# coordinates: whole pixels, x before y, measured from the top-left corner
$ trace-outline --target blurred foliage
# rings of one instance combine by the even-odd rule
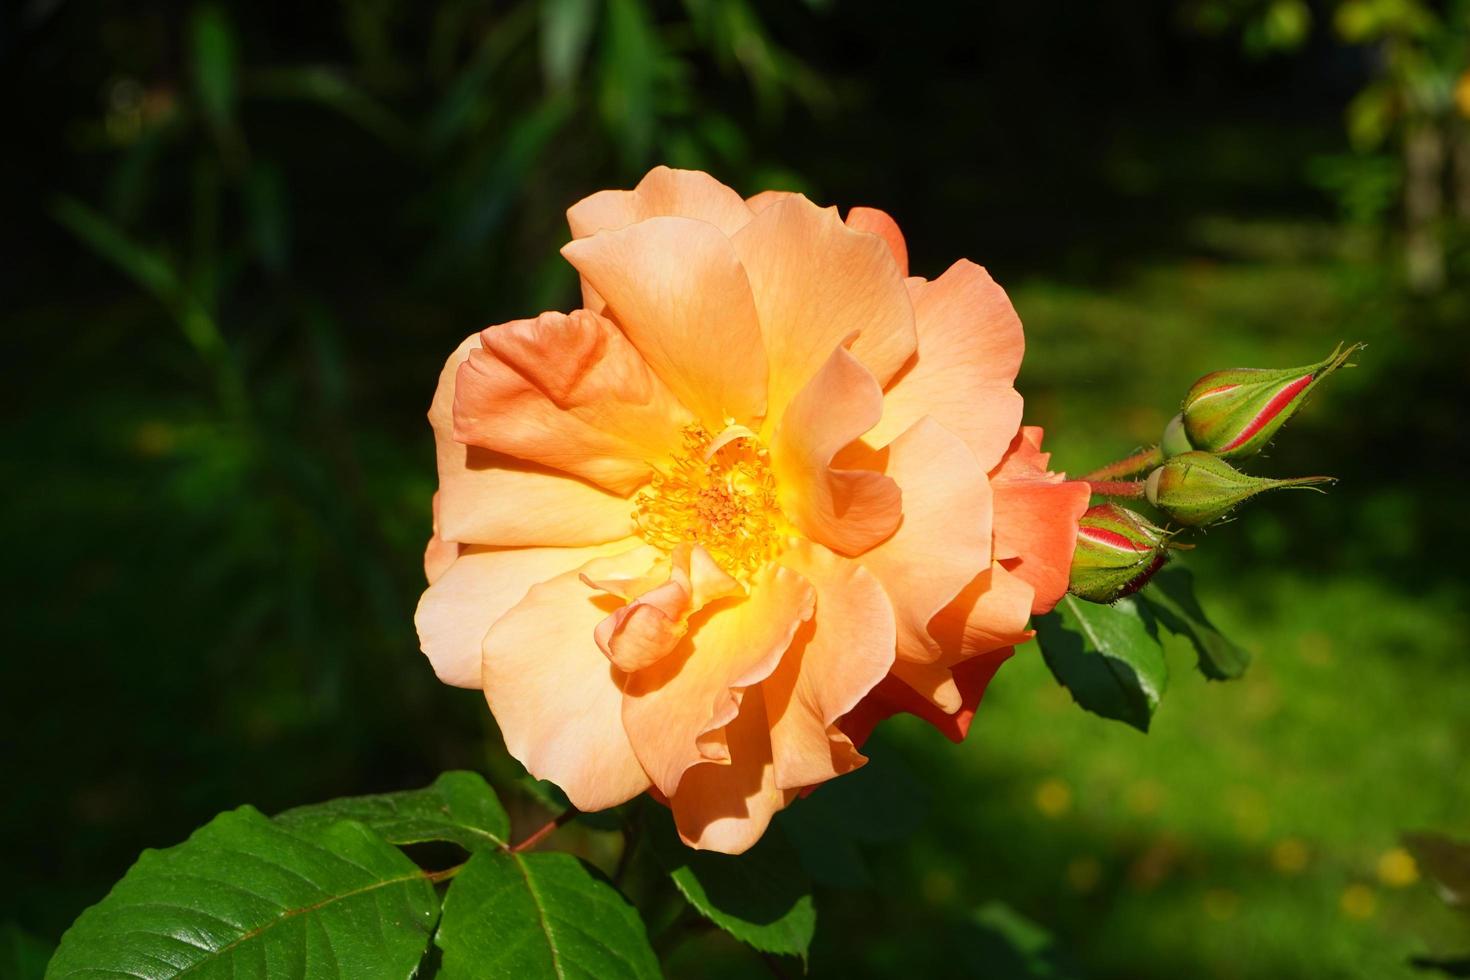
[[[1335,0],[1329,6],[1331,31],[1338,41],[1367,53],[1371,69],[1345,109],[1345,123],[1354,153],[1326,156],[1315,162],[1316,180],[1338,198],[1344,213],[1359,225],[1379,225],[1398,214],[1407,282],[1418,292],[1434,292],[1447,284],[1446,250],[1464,250],[1470,237],[1470,0]],[[1199,0],[1186,9],[1195,28],[1216,33],[1238,27],[1244,49],[1256,56],[1295,51],[1313,42],[1313,8],[1303,0]]]
[[[927,17],[857,0],[545,0],[538,2],[347,0],[327,5],[32,0],[0,8],[0,69],[19,135],[0,160],[7,203],[4,322],[7,639],[1,691],[5,955],[29,963],[148,846],[171,845],[214,813],[248,800],[268,812],[334,795],[418,786],[451,766],[487,772],[519,827],[545,812],[502,749],[478,694],[441,688],[421,661],[411,623],[434,476],[424,412],[441,360],[474,328],[575,301],[575,277],[559,256],[565,206],[600,187],[629,185],[653,162],[708,168],[747,194],[772,185],[891,210],[908,233],[916,272],[933,276],[960,254],[984,262],[1009,289],[1029,329],[1022,389],[1061,466],[1079,473],[1157,437],[1188,382],[1212,368],[1303,363],[1344,338],[1370,342],[1361,366],[1323,393],[1277,442],[1280,470],[1341,475],[1331,500],[1265,504],[1188,557],[1215,621],[1255,656],[1244,681],[1207,690],[1184,640],[1169,640],[1176,681],[1147,738],[1074,709],[1029,646],[1001,673],[963,749],[899,722],[877,742],[872,782],[826,788],[782,817],[789,838],[823,843],[814,975],[969,975],[1011,961],[1042,977],[1409,977],[1411,955],[1457,948],[1460,925],[1423,885],[1378,872],[1406,827],[1467,834],[1467,588],[1460,500],[1470,458],[1462,398],[1470,375],[1470,245],[1465,236],[1466,5],[1398,0],[1077,5],[1063,19],[1040,5],[957,5]],[[749,975],[750,954],[703,934],[677,947],[675,976]],[[583,854],[609,865],[617,842],[593,823],[568,832]],[[1427,240],[1443,274],[1420,280],[1399,271]],[[1433,172],[1439,210],[1411,211],[1411,187]],[[1425,130],[1442,134],[1438,168],[1414,165]],[[1390,93],[1379,110],[1354,108],[1375,85]]]

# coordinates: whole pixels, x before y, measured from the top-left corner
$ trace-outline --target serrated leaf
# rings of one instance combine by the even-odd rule
[[[561,980],[641,980],[660,977],[659,965],[637,912],[619,892],[570,854],[544,852],[527,854],[485,851],[475,854],[454,879],[444,899],[443,914],[434,942],[443,951],[442,977],[461,979],[491,977],[526,978],[555,977]]]
[[[1173,633],[1188,638],[1197,652],[1199,670],[1212,680],[1236,679],[1243,675],[1250,662],[1250,654],[1224,636],[1210,621],[1200,606],[1195,594],[1192,574],[1185,568],[1165,568],[1154,576],[1140,596],[1158,621]]]
[[[681,842],[667,813],[660,813],[651,822],[650,832],[655,856],[689,903],[706,918],[738,940],[764,952],[806,957],[815,928],[816,916],[810,882],[797,852],[781,833],[767,832],[755,846],[738,856],[691,849]]]
[[[113,975],[163,980],[187,974],[190,978],[343,978],[349,980],[408,977],[418,968],[438,912],[434,889],[423,873],[398,850],[362,824],[343,822],[324,829],[284,827],[247,806],[218,816],[176,847],[146,851],[106,897],[81,915],[63,937],[46,975],[52,980]]]
[[[321,829],[347,818],[367,825],[392,844],[403,845],[445,840],[471,851],[507,846],[510,831],[509,818],[493,790],[479,774],[466,771],[451,771],[440,774],[431,785],[423,789],[343,798],[283,811],[274,820],[290,828]]]
[[[1145,732],[1167,684],[1167,665],[1151,619],[1132,597],[1119,600],[1111,605],[1091,603],[1067,594],[1052,612],[1035,620],[1038,641],[1049,669],[1082,707],[1104,717],[1119,720]]]

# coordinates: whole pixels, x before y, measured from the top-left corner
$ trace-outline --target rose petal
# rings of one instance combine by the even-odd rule
[[[469,544],[512,546],[567,546],[596,544],[625,538],[635,530],[629,502],[581,481],[537,465],[459,443],[453,437],[453,409],[458,371],[472,350],[481,348],[480,334],[467,338],[445,364],[428,416],[435,435],[439,485],[437,500],[438,535],[445,540]]]
[[[1091,494],[1089,485],[1082,481],[1066,481],[1062,475],[1046,471],[1050,455],[1040,452],[1041,429],[1027,428],[1018,434],[991,478],[994,493],[995,557],[1007,560],[1007,566],[1036,590],[1031,612],[1039,615],[1051,610],[1067,590],[1079,519],[1088,507]]]
[[[744,424],[759,419],[765,411],[767,374],[765,350],[749,284],[729,238],[712,224],[684,217],[655,217],[619,230],[605,231],[567,244],[561,251],[607,302],[608,311],[654,371],[714,434],[723,431],[728,418]]]
[[[727,235],[732,235],[752,219],[753,213],[737,193],[704,172],[672,169],[664,165],[651,170],[632,191],[606,190],[595,193],[574,204],[566,213],[573,238],[583,238],[605,229],[618,229],[656,216],[679,216],[697,219],[714,225]]]
[[[671,557],[660,557],[653,572],[641,580],[598,580],[584,574],[584,580],[593,587],[630,599],[629,604],[615,611],[598,625],[595,636],[598,645],[614,664],[629,673],[648,667],[672,653],[687,631],[687,618],[715,599],[744,595],[744,588],[715,563],[703,546],[686,544],[677,547]]]
[[[653,466],[680,449],[683,429],[694,420],[612,323],[594,313],[580,309],[571,314],[545,313],[533,320],[513,321],[482,331],[482,349],[472,351],[459,369],[454,407],[455,439],[569,472],[626,495],[648,480]]]
[[[990,565],[991,523],[991,493],[985,474],[964,442],[931,418],[922,418],[889,445],[884,472],[897,482],[903,493],[903,521],[892,536],[861,555],[860,562],[877,577],[892,600],[897,620],[897,649],[900,659],[934,663],[946,649],[930,634],[929,621]]]
[[[432,523],[432,533],[425,550],[424,559],[425,578],[431,585],[446,571],[460,553],[461,547],[457,542],[446,540],[440,535],[439,524],[440,495],[436,490],[431,501]]]
[[[747,198],[745,202],[748,208],[755,214],[765,210],[774,204],[791,197],[800,197],[799,193],[790,191],[766,190]]]
[[[863,746],[878,722],[894,714],[911,713],[927,721],[953,742],[959,743],[964,740],[983,695],[996,671],[1015,651],[1011,648],[1003,648],[947,668],[934,664],[928,665],[906,664],[905,669],[911,683],[931,691],[933,697],[954,705],[953,713],[942,710],[897,675],[890,675],[841,722],[842,729],[857,746]]]
[[[896,481],[873,470],[833,468],[832,461],[838,452],[869,429],[882,411],[882,393],[872,375],[846,350],[839,346],[791,403],[771,441],[771,459],[782,510],[807,537],[843,554],[854,555],[867,550],[894,532],[902,517],[901,492]]]
[[[871,233],[883,239],[891,252],[901,274],[906,277],[909,273],[909,260],[905,238],[895,220],[883,210],[867,207],[855,207],[850,209],[845,220],[846,225],[856,231]]]
[[[454,686],[477,689],[481,687],[482,644],[493,623],[524,598],[533,586],[578,568],[594,558],[613,552],[626,552],[638,543],[630,540],[586,548],[545,548],[497,549],[469,546],[443,572],[421,596],[414,619],[422,648],[440,680]]]
[[[1021,323],[1005,293],[980,266],[961,259],[935,281],[909,280],[914,304],[918,351],[915,360],[893,381],[885,395],[884,416],[867,438],[873,445],[884,445],[925,415],[930,415],[969,444],[982,468],[989,470],[1001,459],[1021,420],[1023,401],[1013,386],[1025,349]]]
[[[695,766],[686,773],[670,803],[681,838],[691,847],[733,854],[743,853],[764,835],[772,817],[798,795],[796,790],[783,790],[775,785],[770,738],[761,688],[757,686],[746,692],[739,715],[727,728],[729,764],[707,762]]]
[[[608,598],[589,590],[575,569],[531,588],[524,598],[495,623],[483,643],[482,679],[487,700],[504,736],[507,749],[534,777],[555,782],[579,810],[594,811],[617,805],[646,790],[650,783],[631,748],[621,720],[623,673],[611,664],[593,641],[593,629],[607,613]],[[629,565],[648,562],[642,548],[629,551]]]
[[[773,674],[762,684],[770,723],[775,785],[784,789],[801,789],[849,771],[866,762],[834,723],[849,711],[885,676],[894,661],[894,611],[881,585],[867,569],[812,542],[797,541],[778,559],[811,583],[816,593],[816,616],[798,631],[796,639]]]
[[[915,350],[914,314],[900,272],[886,244],[874,236],[845,227],[832,209],[821,209],[800,195],[791,195],[762,210],[732,240],[749,280],[770,365],[768,426],[779,423],[785,406],[821,368],[834,348],[856,333],[851,353],[881,384],[886,384]]]
[[[767,678],[787,649],[799,625],[812,616],[814,593],[810,584],[792,570],[773,564],[765,566],[752,580],[748,598],[716,601],[691,619],[689,632],[674,653],[628,677],[622,713],[623,722],[639,759],[661,792],[672,797],[689,767],[706,760],[728,760],[725,727],[737,716],[745,689]]]
[[[1031,636],[1027,626],[1035,593],[1029,583],[999,562],[994,562],[987,571],[978,576],[928,623],[929,633],[951,658],[963,659],[1023,642]]]

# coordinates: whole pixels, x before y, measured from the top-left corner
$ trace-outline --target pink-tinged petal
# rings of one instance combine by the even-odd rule
[[[459,441],[559,469],[626,495],[648,480],[654,465],[681,447],[683,428],[694,420],[613,324],[597,314],[581,309],[569,315],[549,313],[492,327],[481,333],[482,349],[472,350],[458,371],[454,409],[454,437]]]
[[[816,616],[801,629],[777,669],[762,685],[770,728],[776,786],[785,789],[801,789],[855,769],[866,761],[835,724],[881,681],[894,662],[895,626],[893,608],[881,585],[869,571],[855,561],[840,557],[813,542],[795,541],[779,560],[811,583],[816,593]]]
[[[884,240],[893,256],[902,276],[909,276],[909,260],[905,238],[895,220],[883,210],[866,207],[854,207],[848,211],[845,223],[851,229],[876,235]]]
[[[764,209],[732,239],[749,279],[770,365],[768,427],[780,422],[785,406],[825,364],[833,349],[856,334],[851,347],[853,356],[884,386],[916,349],[913,311],[903,279],[886,243],[877,237],[848,228],[838,219],[835,209],[821,209],[800,195],[791,195]]]
[[[678,547],[670,557],[660,557],[651,571],[640,580],[599,580],[585,573],[584,580],[593,587],[632,600],[600,622],[594,635],[598,645],[614,664],[626,671],[638,671],[653,664],[672,653],[687,631],[687,618],[715,599],[744,595],[744,588],[715,562],[703,546],[686,544]]]
[[[477,689],[481,687],[482,644],[492,624],[526,596],[530,587],[581,567],[584,563],[610,552],[626,552],[635,545],[634,540],[583,548],[546,548],[496,549],[472,546],[465,548],[422,595],[414,618],[422,648],[440,680],[454,686]]]
[[[1050,611],[1066,592],[1079,521],[1089,506],[1090,486],[1084,481],[1066,481],[1064,475],[1048,472],[1049,455],[1040,451],[1041,430],[1030,426],[1020,432],[991,478],[994,497],[995,555],[1035,590],[1032,612],[1037,615]]]
[[[567,244],[561,251],[606,301],[608,311],[652,369],[713,433],[725,430],[727,419],[749,424],[765,413],[767,374],[765,350],[749,284],[729,238],[712,224],[684,217],[655,217],[619,230],[605,231]]]
[[[807,537],[848,556],[862,553],[893,533],[902,518],[901,489],[893,479],[873,470],[836,468],[831,464],[837,453],[869,429],[882,411],[882,393],[873,377],[853,355],[839,346],[790,404],[774,434],[771,445],[771,459],[782,510]]]
[[[460,554],[461,547],[457,542],[446,540],[441,536],[439,528],[439,492],[433,495],[431,504],[432,516],[432,533],[425,550],[424,561],[425,577],[431,586],[443,574]]]
[[[739,715],[727,728],[729,764],[707,762],[694,766],[684,776],[677,793],[669,800],[680,836],[691,847],[733,854],[743,853],[762,837],[775,813],[789,804],[799,791],[776,787],[769,729],[760,686],[746,692]]]
[[[842,720],[841,727],[858,747],[864,744],[877,724],[884,719],[898,713],[911,713],[927,721],[953,742],[959,743],[964,740],[985,691],[997,670],[1015,651],[1011,648],[1004,648],[964,661],[950,668],[934,665],[905,664],[906,679],[895,673],[887,678],[851,713]],[[953,706],[954,711],[947,711],[934,704],[937,699]],[[928,691],[928,696],[919,693],[915,686]]]
[[[762,682],[775,668],[800,625],[813,615],[814,593],[810,583],[791,570],[771,563],[754,576],[748,598],[719,600],[692,617],[688,633],[674,653],[629,676],[622,711],[623,722],[638,757],[660,791],[672,797],[689,767],[704,761],[728,761],[726,727],[738,714],[745,689]]]
[[[877,577],[892,600],[897,620],[897,656],[904,660],[933,663],[948,649],[930,634],[930,620],[956,598],[990,563],[991,537],[991,491],[985,474],[964,442],[933,419],[922,418],[889,445],[884,473],[896,481],[903,492],[903,519],[892,536],[861,555],[859,561]]]
[[[573,205],[566,214],[573,238],[584,238],[603,230],[615,230],[653,217],[677,216],[697,219],[714,225],[727,235],[732,235],[752,219],[753,213],[736,192],[704,172],[671,169],[660,165],[650,171],[633,191],[606,190],[595,193]]]
[[[575,569],[531,588],[524,598],[495,622],[483,643],[482,680],[488,703],[502,731],[508,751],[534,776],[556,783],[578,809],[591,812],[620,804],[644,791],[650,784],[631,747],[621,721],[623,673],[611,664],[593,641],[593,629],[606,616],[608,599],[588,588]],[[634,549],[630,561],[646,563],[647,556]]]
[[[914,305],[918,345],[917,356],[887,389],[883,417],[867,438],[873,445],[884,445],[927,414],[961,437],[970,447],[982,468],[988,470],[998,463],[1018,429],[1024,402],[1013,386],[1024,351],[1022,325],[1005,293],[980,266],[961,259],[935,281],[909,280]]]
[[[467,338],[445,364],[428,416],[435,435],[439,485],[437,497],[437,533],[442,539],[461,543],[506,546],[571,546],[595,544],[627,538],[636,527],[627,501],[584,482],[537,465],[457,442],[453,436],[453,408],[458,370],[473,350],[481,348],[480,334]]]

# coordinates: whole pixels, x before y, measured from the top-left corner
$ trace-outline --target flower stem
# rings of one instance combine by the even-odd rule
[[[1093,493],[1104,496],[1128,498],[1142,498],[1145,494],[1145,485],[1143,481],[1103,481],[1087,479]]]
[[[1159,465],[1163,462],[1163,456],[1158,446],[1148,449],[1106,465],[1080,478],[1089,482],[1114,480],[1135,475]]]
[[[560,827],[575,817],[578,812],[575,807],[571,807],[562,813],[535,830],[528,836],[510,848],[511,853],[516,853],[528,850],[534,847]]]

